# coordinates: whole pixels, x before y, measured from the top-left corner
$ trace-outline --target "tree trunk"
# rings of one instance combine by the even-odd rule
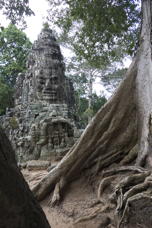
[[[151,228],[151,217],[148,211],[152,209],[151,191],[152,193],[152,176],[148,169],[152,167],[152,150],[151,146],[152,140],[152,72],[151,52],[152,16],[152,5],[151,0],[142,0],[142,26],[139,49],[135,58],[130,66],[124,79],[116,92],[103,108],[98,111],[85,130],[80,139],[53,170],[33,189],[35,196],[40,200],[44,199],[55,187],[52,203],[56,203],[60,198],[60,194],[65,186],[77,176],[81,174],[82,170],[89,169],[95,173],[102,171],[103,173],[103,179],[100,184],[98,193],[98,199],[102,202],[102,193],[107,186],[110,185],[116,175],[116,183],[120,183],[115,187],[111,198],[107,195],[107,199],[111,199],[109,205],[114,204],[116,211],[117,219],[113,215],[113,227],[138,227],[138,223],[143,227]],[[103,171],[115,163],[118,169]],[[134,153],[131,149],[135,146],[138,141],[138,154]],[[141,210],[141,215],[144,216],[142,222],[138,217],[139,207]],[[120,167],[127,164],[134,164],[134,166]],[[124,179],[120,176],[121,172],[125,172]],[[125,224],[126,218],[130,218],[129,222]],[[147,212],[144,212],[143,208],[147,208]],[[146,169],[139,168],[139,166],[145,167]],[[133,162],[137,156],[136,162]],[[134,212],[134,218],[131,212]]]
[[[0,184],[0,227],[11,228],[48,228],[50,227],[42,210],[30,191],[28,186],[18,168],[16,162],[14,153],[8,140],[6,136],[0,128],[0,175],[1,179]]]
[[[139,151],[138,155],[137,164],[143,166],[152,167],[152,147],[151,149],[152,143],[151,137],[152,135],[152,59],[151,61],[152,53],[151,48],[152,36],[151,38],[152,30],[152,4],[150,0],[143,0],[142,5],[142,11],[143,15],[142,26],[140,41],[139,57],[138,68],[138,76],[136,80],[137,103],[138,115],[138,139]]]

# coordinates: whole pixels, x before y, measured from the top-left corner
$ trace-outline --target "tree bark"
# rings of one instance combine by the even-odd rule
[[[50,228],[46,218],[42,210],[29,189],[29,188],[18,168],[16,162],[14,153],[8,139],[0,128],[0,179],[1,177],[0,186],[0,227],[11,228]]]
[[[151,38],[152,30],[152,4],[150,0],[143,0],[142,3],[142,11],[143,15],[142,20],[142,27],[140,41],[139,56],[138,65],[138,69],[136,81],[137,104],[138,114],[138,139],[139,151],[138,155],[137,164],[138,165],[149,167],[152,167],[152,138],[151,140],[152,132],[152,61],[151,59],[152,55],[151,48],[152,36]]]

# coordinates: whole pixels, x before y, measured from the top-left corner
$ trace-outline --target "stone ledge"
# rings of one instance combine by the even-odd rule
[[[51,162],[50,161],[46,161],[34,160],[30,160],[32,161],[28,161],[27,164],[27,168],[29,171],[34,170],[44,170],[48,168],[51,164]]]

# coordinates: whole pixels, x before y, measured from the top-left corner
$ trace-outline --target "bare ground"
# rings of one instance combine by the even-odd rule
[[[84,176],[80,179],[75,181],[69,185],[63,200],[58,206],[53,207],[50,205],[48,205],[49,199],[47,198],[40,203],[42,207],[52,228],[99,228],[104,226],[100,226],[102,219],[103,221],[103,215],[102,217],[97,213],[101,208],[101,203],[100,206],[97,202],[97,185]],[[34,171],[29,171],[25,169],[22,172],[26,180],[31,188],[38,182],[48,173],[46,170]],[[49,197],[51,198],[51,194]],[[108,227],[107,225],[104,227]],[[88,179],[88,181],[85,180]]]

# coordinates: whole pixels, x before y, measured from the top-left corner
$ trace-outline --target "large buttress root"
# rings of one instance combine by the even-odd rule
[[[129,69],[126,76],[121,85],[115,94],[107,103],[96,115],[91,121],[82,135],[80,139],[73,147],[65,156],[57,166],[39,183],[34,187],[33,191],[38,200],[41,200],[46,197],[46,195],[50,193],[55,186],[63,177],[66,179],[66,183],[70,182],[73,179],[80,174],[83,169],[87,169],[93,166],[98,168],[96,170],[98,171],[110,165],[123,159],[135,145],[137,141],[136,128],[137,121],[136,120],[136,110],[134,96],[135,91],[134,86],[137,70],[137,62],[138,61],[134,60]]]

